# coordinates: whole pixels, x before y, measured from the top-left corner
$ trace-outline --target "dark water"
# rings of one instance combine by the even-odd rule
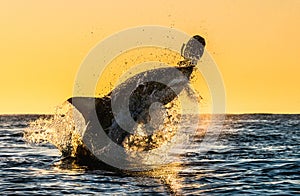
[[[32,195],[60,195],[64,194],[95,195],[111,194],[116,195],[146,195],[150,194],[163,195],[169,195],[173,192],[184,195],[300,195],[300,115],[280,115],[256,114],[254,115],[227,115],[222,132],[212,149],[204,154],[196,149],[186,154],[182,158],[183,163],[180,167],[176,167],[177,174],[173,176],[176,190],[172,190],[172,186],[164,180],[146,175],[124,175],[102,170],[88,170],[78,167],[63,167],[60,163],[60,154],[51,144],[34,145],[25,143],[23,139],[23,132],[30,121],[40,116],[0,116],[0,195],[15,194]],[[201,139],[195,141],[196,146],[201,143]]]

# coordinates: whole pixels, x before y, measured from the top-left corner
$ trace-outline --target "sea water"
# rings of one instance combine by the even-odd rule
[[[203,151],[202,137],[192,139],[193,147],[180,156],[180,164],[170,164],[167,169],[163,167],[151,172],[145,172],[138,175],[127,173],[121,173],[99,169],[90,169],[77,165],[65,163],[62,159],[60,151],[50,143],[30,144],[24,140],[24,130],[28,128],[30,123],[42,117],[51,119],[51,116],[29,115],[0,115],[0,195],[65,195],[69,194],[90,195],[145,195],[149,194],[164,195],[176,194],[181,195],[293,195],[300,194],[300,115],[264,114],[244,114],[242,115],[226,115],[223,124],[214,128],[222,131],[215,142],[209,146],[208,152]],[[187,128],[193,125],[186,124]]]

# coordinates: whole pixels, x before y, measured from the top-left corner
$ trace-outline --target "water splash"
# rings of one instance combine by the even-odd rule
[[[147,135],[146,131],[148,127],[141,123],[135,127],[134,134],[126,138],[122,144],[124,149],[128,155],[128,160],[140,156],[141,164],[151,164],[155,165],[159,164],[161,166],[151,170],[133,173],[129,175],[144,176],[148,176],[160,180],[167,188],[169,192],[176,195],[180,194],[182,185],[184,179],[178,176],[178,172],[182,170],[180,160],[181,152],[189,144],[190,140],[189,135],[185,133],[185,129],[184,125],[191,125],[190,119],[183,115],[179,96],[165,105],[165,109],[161,118],[163,118],[163,123],[155,129],[151,135]],[[82,140],[87,125],[82,115],[73,105],[68,102],[64,102],[61,106],[57,107],[54,115],[46,118],[41,118],[30,123],[29,127],[25,129],[24,136],[25,140],[31,143],[51,143],[59,149],[63,157],[70,157],[75,159],[63,161],[63,159],[58,163],[59,167],[64,166],[67,162],[67,167],[71,169],[79,167],[74,161],[79,154],[83,152],[82,149],[87,150]],[[151,125],[155,125],[156,121],[155,117],[160,114],[161,110],[153,110],[150,116],[153,117]],[[180,96],[188,95],[188,89],[185,89]],[[145,156],[141,156],[140,151],[146,151]],[[88,152],[86,156],[92,156]]]
[[[61,152],[64,157],[74,157],[76,153],[78,146],[83,145],[81,138],[84,133],[85,127],[83,118],[79,112],[68,102],[64,102],[62,105],[57,107],[53,116],[48,117],[44,118],[40,118],[30,123],[29,127],[25,129],[24,134],[24,138],[27,142],[39,144],[40,143],[50,143],[54,145]]]
[[[84,146],[82,139],[85,132],[86,123],[80,112],[71,104],[68,102],[64,102],[61,106],[57,107],[54,115],[46,118],[41,118],[30,123],[29,127],[25,129],[24,138],[28,143],[50,143],[57,147],[64,157],[75,157],[78,152],[78,147]],[[134,134],[128,136],[122,144],[127,153],[134,157],[134,152],[149,151],[151,155],[156,154],[163,154],[163,151],[168,150],[165,148],[171,148],[184,140],[188,141],[188,136],[184,134],[178,134],[180,124],[184,124],[181,112],[181,107],[179,97],[164,106],[165,110],[161,113],[162,109],[152,110],[151,118],[152,116],[151,124],[157,129],[152,130],[152,134],[150,135],[146,133],[150,126],[140,123],[134,128]],[[162,118],[163,122],[160,126],[155,127],[156,121]]]
[[[176,134],[178,127],[177,125],[180,121],[180,115],[177,110],[180,110],[178,99],[176,99],[165,106],[166,110],[161,110],[161,108],[156,108],[153,110],[150,109],[150,114],[151,118],[150,125],[146,125],[142,123],[138,123],[134,131],[134,134],[125,139],[123,145],[126,150],[130,152],[136,151],[140,152],[141,151],[145,151],[158,148],[159,147],[166,143],[171,142],[172,137]],[[152,129],[156,130],[152,130],[152,134],[148,135],[147,131]],[[163,118],[163,123],[159,125],[159,121]],[[158,123],[159,126],[155,127]]]

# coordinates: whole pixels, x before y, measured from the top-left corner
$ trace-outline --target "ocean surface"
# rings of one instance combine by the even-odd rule
[[[300,115],[254,114],[245,114],[243,115],[227,115],[223,125],[215,128],[222,130],[216,141],[208,152],[204,153],[200,150],[201,139],[193,140],[194,148],[180,157],[182,163],[180,165],[170,166],[172,172],[164,172],[163,168],[159,171],[161,175],[154,175],[145,173],[137,175],[131,174],[124,174],[98,169],[87,169],[79,166],[65,164],[61,159],[60,153],[52,144],[28,144],[23,138],[23,133],[30,122],[41,116],[35,115],[0,115],[0,195],[7,195],[90,195],[170,195],[174,194],[181,195],[300,195]]]

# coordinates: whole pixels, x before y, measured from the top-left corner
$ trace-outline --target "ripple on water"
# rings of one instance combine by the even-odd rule
[[[23,131],[30,121],[38,118],[40,116],[20,116],[0,116],[0,190],[3,195],[15,194],[26,195],[34,194],[47,195],[78,194],[82,195],[89,194],[146,194],[169,195],[174,189],[185,195],[204,195],[208,194],[231,195],[263,195],[295,195],[300,194],[300,115],[227,115],[224,127],[214,147],[205,154],[201,153],[201,140],[196,138],[193,148],[189,149],[182,157],[183,164],[179,166],[174,166],[172,175],[169,175],[170,179],[140,175],[121,174],[103,170],[90,170],[70,165],[60,165],[60,154],[54,147],[48,144],[32,145],[25,143],[22,137]]]

